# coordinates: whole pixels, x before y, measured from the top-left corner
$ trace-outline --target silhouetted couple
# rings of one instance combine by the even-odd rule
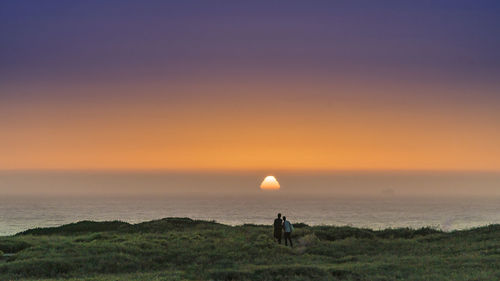
[[[282,231],[284,231],[284,233],[285,245],[288,246],[288,241],[290,242],[290,246],[293,247],[293,244],[291,238],[291,234],[294,229],[292,224],[287,220],[285,215],[282,220],[281,217],[281,213],[278,213],[277,217],[274,221],[274,235],[275,239],[277,239],[278,243],[281,244],[282,235]]]

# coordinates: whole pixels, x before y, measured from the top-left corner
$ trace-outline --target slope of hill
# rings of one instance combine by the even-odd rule
[[[500,225],[492,225],[463,231],[445,232],[429,228],[415,229],[387,229],[378,231],[349,227],[296,225],[293,235],[294,249],[273,242],[271,226],[255,225],[231,226],[205,221],[198,221],[185,218],[167,218],[136,224],[115,221],[111,222],[82,221],[58,227],[31,229],[13,236],[0,237],[0,250],[3,256],[0,260],[0,280],[20,279],[24,280],[57,279],[84,280],[500,280]]]

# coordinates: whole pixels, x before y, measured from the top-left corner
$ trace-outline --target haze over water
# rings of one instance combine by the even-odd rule
[[[430,226],[448,230],[468,228],[500,222],[500,173],[470,172],[284,172],[274,173],[282,187],[280,191],[263,191],[259,189],[260,182],[266,174],[262,172],[177,172],[0,172],[0,235],[12,234],[34,227],[54,226],[81,220],[121,220],[134,223],[167,217],[187,217],[237,225],[247,223],[270,224],[277,211],[286,214],[292,221],[316,225],[321,224],[348,225],[373,228]]]

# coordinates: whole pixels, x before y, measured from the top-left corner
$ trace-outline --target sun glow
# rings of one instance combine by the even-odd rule
[[[267,176],[262,182],[260,186],[261,189],[264,190],[278,190],[280,189],[280,185],[274,176]]]

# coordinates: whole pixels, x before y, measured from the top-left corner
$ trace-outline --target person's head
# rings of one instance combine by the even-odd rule
[[[279,218],[281,218],[281,213],[278,213],[277,216]]]
[[[286,216],[283,216],[283,221],[286,221]]]

